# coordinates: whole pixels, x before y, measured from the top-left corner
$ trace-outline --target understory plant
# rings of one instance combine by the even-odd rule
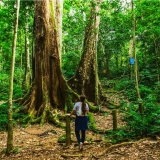
[[[123,114],[123,120],[125,121],[129,132],[138,137],[139,136],[145,137],[146,136],[154,136],[159,133],[160,133],[160,105],[156,103],[156,99],[153,98],[153,94],[152,96],[151,94],[145,98],[143,102],[144,112],[143,114],[140,114],[138,107],[138,104],[134,103],[130,103],[130,104],[125,106],[121,109]]]
[[[119,129],[115,130],[110,130],[105,136],[106,141],[108,138],[109,142],[112,142],[113,144],[118,143],[125,141],[128,141],[135,138],[135,137],[132,133],[128,131],[127,127],[120,127]]]
[[[3,103],[5,104],[0,105],[0,118],[1,116],[0,121],[0,131],[6,131],[8,126],[8,114],[7,116],[8,111],[8,107],[7,103]],[[14,126],[18,124],[19,123],[22,125],[27,122],[23,122],[22,120],[24,119],[25,115],[26,114],[18,113],[14,113],[14,112],[19,106],[17,104],[13,103],[13,114]]]

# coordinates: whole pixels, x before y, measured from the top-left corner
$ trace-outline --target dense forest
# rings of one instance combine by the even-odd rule
[[[34,0],[21,0],[12,1],[0,0],[0,93],[0,145],[0,153],[1,159],[77,159],[74,157],[93,159],[136,159],[142,154],[140,149],[144,149],[148,145],[155,145],[149,147],[155,149],[152,153],[148,153],[149,149],[138,159],[158,159],[160,155],[157,150],[160,146],[160,41],[160,0]],[[66,114],[71,112],[75,103],[81,94],[86,95],[86,102],[89,106],[90,111],[88,115],[89,119],[89,124],[88,139],[86,139],[86,149],[81,153],[75,153],[74,148],[68,140],[65,132],[67,119]],[[37,143],[44,140],[39,138],[47,133],[51,141],[47,143],[54,148],[45,151],[44,152],[45,144],[38,145],[42,148],[36,149]],[[25,143],[32,145],[27,148],[20,144],[18,138],[22,141],[26,139],[33,139],[34,135],[39,137],[34,139],[35,145],[30,141]],[[74,116],[69,120],[71,124],[71,138],[72,144],[75,142],[73,130]],[[133,150],[134,145],[139,145],[139,151],[136,151],[138,157],[134,157]],[[130,156],[126,157],[124,150],[130,151]],[[55,150],[54,157],[47,153],[52,153],[52,149]],[[111,150],[116,148],[120,149],[114,152]],[[41,149],[42,155],[37,153]],[[118,151],[122,154],[115,155]],[[122,146],[127,148],[118,148]],[[17,158],[14,153],[18,154]],[[31,137],[24,136],[25,134]],[[65,150],[63,154],[60,153]]]

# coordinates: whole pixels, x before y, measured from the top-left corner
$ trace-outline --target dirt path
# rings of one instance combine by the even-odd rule
[[[57,142],[59,137],[66,132],[62,129],[58,128],[48,124],[45,124],[42,128],[37,125],[33,125],[29,127],[23,129],[17,128],[14,129],[14,144],[17,148],[17,153],[11,154],[10,156],[6,156],[2,151],[0,155],[0,160],[67,160],[92,160],[96,159],[103,160],[160,160],[160,139],[154,140],[150,139],[146,139],[138,141],[139,142],[124,143],[120,145],[114,145],[114,146],[107,142],[103,141],[103,135],[96,134],[90,131],[87,131],[87,140],[84,146],[83,151],[79,151],[76,141],[75,136],[73,131],[72,136],[73,143],[69,147],[65,147],[65,145]],[[112,127],[106,124],[106,120],[109,121],[109,117],[96,116],[97,125],[105,129]],[[0,132],[0,152],[6,147],[6,142],[7,136],[6,132]],[[73,130],[73,123],[72,128]]]

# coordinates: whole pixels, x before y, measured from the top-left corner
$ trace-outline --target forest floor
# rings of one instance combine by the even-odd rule
[[[79,151],[79,148],[76,141],[74,131],[73,133],[74,127],[74,118],[71,124],[72,133],[72,137],[73,143],[69,147],[65,147],[65,144],[61,143],[58,143],[58,138],[65,134],[65,130],[54,126],[50,124],[45,124],[42,128],[38,125],[34,125],[23,128],[18,126],[14,128],[14,145],[17,149],[16,151],[8,156],[2,151],[6,148],[7,136],[7,132],[0,132],[0,160],[66,160],[64,159],[71,160],[92,160],[96,159],[103,160],[160,160],[160,140],[158,137],[156,140],[149,138],[142,139],[138,141],[123,142],[119,144],[111,144],[111,142],[105,140],[104,135],[92,132],[93,131],[88,130],[86,134],[86,140],[83,151]],[[105,116],[98,114],[94,114],[96,122],[98,128],[107,130],[112,129],[112,116],[110,115]],[[118,117],[118,126],[124,125],[121,119],[120,114]]]

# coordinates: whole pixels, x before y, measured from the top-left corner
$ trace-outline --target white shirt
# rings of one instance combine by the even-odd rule
[[[82,102],[78,102],[76,103],[75,104],[73,110],[77,111],[76,112],[76,115],[79,116],[85,116],[83,115],[82,114]],[[86,105],[86,109],[88,112],[89,108],[87,102]],[[85,113],[85,115],[86,115],[86,114]]]

